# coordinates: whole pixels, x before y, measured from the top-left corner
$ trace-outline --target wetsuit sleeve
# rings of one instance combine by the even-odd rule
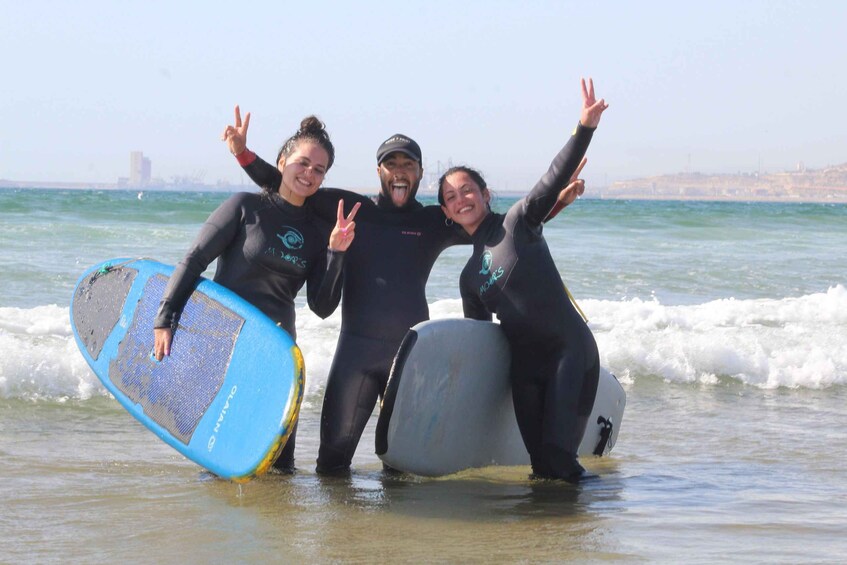
[[[312,208],[316,216],[333,224],[336,220],[337,206],[339,199],[345,199],[345,215],[349,213],[355,203],[360,202],[365,206],[375,206],[370,198],[350,191],[336,188],[322,188],[309,197]],[[247,149],[236,157],[239,163],[254,183],[273,192],[278,190],[282,181],[282,176],[279,170],[248,149]]]
[[[170,278],[162,297],[157,315],[154,322],[154,328],[176,328],[182,311],[199,278],[212,261],[221,255],[239,231],[242,220],[240,200],[237,195],[228,199],[212,213],[203,225],[187,254],[177,266]]]
[[[557,216],[566,206],[563,202],[557,200],[553,208],[549,213],[544,220],[545,224],[551,220]]]
[[[282,176],[279,170],[251,151],[245,150],[237,158],[243,169],[254,182],[259,186],[275,192],[279,189],[282,180]],[[250,152],[247,156],[243,154]]]
[[[555,157],[548,170],[535,185],[527,196],[520,202],[527,224],[535,227],[540,226],[556,204],[559,193],[573,174],[587,150],[595,129],[578,124],[572,135],[566,144]]]
[[[326,318],[334,312],[340,301],[342,286],[342,277],[345,252],[327,249],[325,259],[310,272],[307,282],[307,298],[310,309],[322,318]]]
[[[492,314],[484,305],[479,297],[475,292],[468,288],[463,281],[460,285],[460,292],[462,299],[464,318],[486,321],[492,321]]]
[[[310,204],[316,216],[332,225],[336,223],[337,207],[339,199],[344,199],[345,215],[349,214],[354,204],[358,202],[363,206],[357,214],[358,219],[368,221],[368,218],[373,215],[376,207],[372,200],[368,197],[347,190],[335,188],[322,188],[309,197]]]

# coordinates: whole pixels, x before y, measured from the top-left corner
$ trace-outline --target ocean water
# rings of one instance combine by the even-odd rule
[[[26,190],[0,189],[0,514],[0,562],[374,562],[650,562],[839,563],[847,559],[847,473],[843,463],[847,437],[847,205],[581,200],[544,228],[563,278],[588,318],[599,345],[602,363],[618,376],[627,391],[628,403],[617,445],[609,458],[583,460],[601,479],[579,486],[528,480],[529,468],[488,468],[437,479],[384,475],[373,451],[373,422],[363,435],[350,478],[321,478],[314,473],[322,395],[340,321],[338,313],[321,321],[299,302],[298,331],[307,366],[307,385],[297,445],[298,472],[290,476],[271,474],[242,486],[213,478],[150,434],[110,397],[78,353],[70,328],[68,306],[76,280],[86,267],[112,257],[137,256],[177,263],[208,214],[227,196],[219,193]],[[461,316],[457,279],[470,250],[458,246],[443,253],[427,286],[432,317]],[[501,197],[494,206],[503,211],[514,199]]]

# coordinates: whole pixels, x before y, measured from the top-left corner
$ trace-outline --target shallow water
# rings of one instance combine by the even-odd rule
[[[583,461],[600,478],[578,486],[528,479],[528,467],[488,468],[437,479],[385,474],[370,450],[373,429],[367,429],[350,477],[320,477],[312,471],[319,417],[315,410],[305,410],[298,435],[298,472],[293,475],[270,474],[242,486],[213,478],[153,437],[109,399],[56,403],[3,400],[0,421],[2,456],[0,554],[6,560],[93,562],[120,559],[149,562],[265,562],[471,561],[688,562],[839,562],[847,548],[843,535],[846,474],[839,455],[847,450],[847,431],[821,422],[842,423],[846,391],[754,391],[735,384],[707,387],[650,381],[629,387],[629,402],[619,441],[611,457]]]
[[[340,321],[337,313],[325,321],[300,308],[297,328],[307,364],[307,389],[298,433],[297,474],[270,474],[241,486],[213,478],[151,435],[110,397],[79,355],[68,322],[68,304],[76,279],[87,266],[115,256],[149,256],[172,263],[179,259],[208,213],[226,196],[215,194],[95,192],[97,191],[0,191],[0,429],[0,562],[376,562],[648,562],[841,563],[846,558],[847,478],[841,459],[847,448],[847,280],[847,206],[581,201],[544,229],[566,283],[587,315],[600,347],[602,363],[620,377],[629,398],[618,442],[610,457],[582,461],[600,479],[577,486],[528,479],[529,467],[481,469],[437,479],[385,474],[373,451],[373,420],[363,436],[350,477],[318,477],[314,472],[322,394]],[[427,287],[433,317],[461,316],[456,280],[470,250],[453,247],[440,258]]]

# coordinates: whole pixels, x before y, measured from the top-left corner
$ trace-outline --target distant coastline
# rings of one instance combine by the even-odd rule
[[[796,171],[760,175],[756,173],[724,174],[681,173],[617,181],[606,187],[587,186],[585,198],[611,200],[677,200],[787,202],[847,203],[847,163],[837,166],[816,170],[802,168]],[[256,185],[184,183],[133,185],[124,183],[46,182],[0,179],[0,189],[120,190],[144,192],[165,191],[223,192],[256,191]],[[510,198],[521,198],[525,193],[506,191],[495,191],[495,195]],[[379,188],[349,189],[363,195],[378,195]],[[418,193],[418,197],[435,198],[436,192],[422,186]]]
[[[847,203],[847,163],[841,165],[817,170],[808,170],[801,167],[799,171],[770,174],[718,174],[684,173],[651,177],[614,182],[600,192],[603,199],[699,200],[718,201],[722,200],[741,201],[796,202]]]

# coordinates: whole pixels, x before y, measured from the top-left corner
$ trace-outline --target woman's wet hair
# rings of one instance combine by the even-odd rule
[[[334,148],[329,135],[325,128],[325,124],[315,116],[312,115],[302,119],[299,130],[285,141],[279,151],[277,158],[277,163],[283,157],[288,158],[297,148],[300,142],[305,141],[311,142],[316,144],[323,148],[328,154],[328,158],[327,171],[333,165],[334,159]]]
[[[475,169],[461,165],[452,167],[445,172],[440,178],[438,184],[438,201],[440,205],[444,206],[443,188],[447,177],[455,173],[466,173],[479,187],[483,191],[488,190],[487,185],[481,173]]]

